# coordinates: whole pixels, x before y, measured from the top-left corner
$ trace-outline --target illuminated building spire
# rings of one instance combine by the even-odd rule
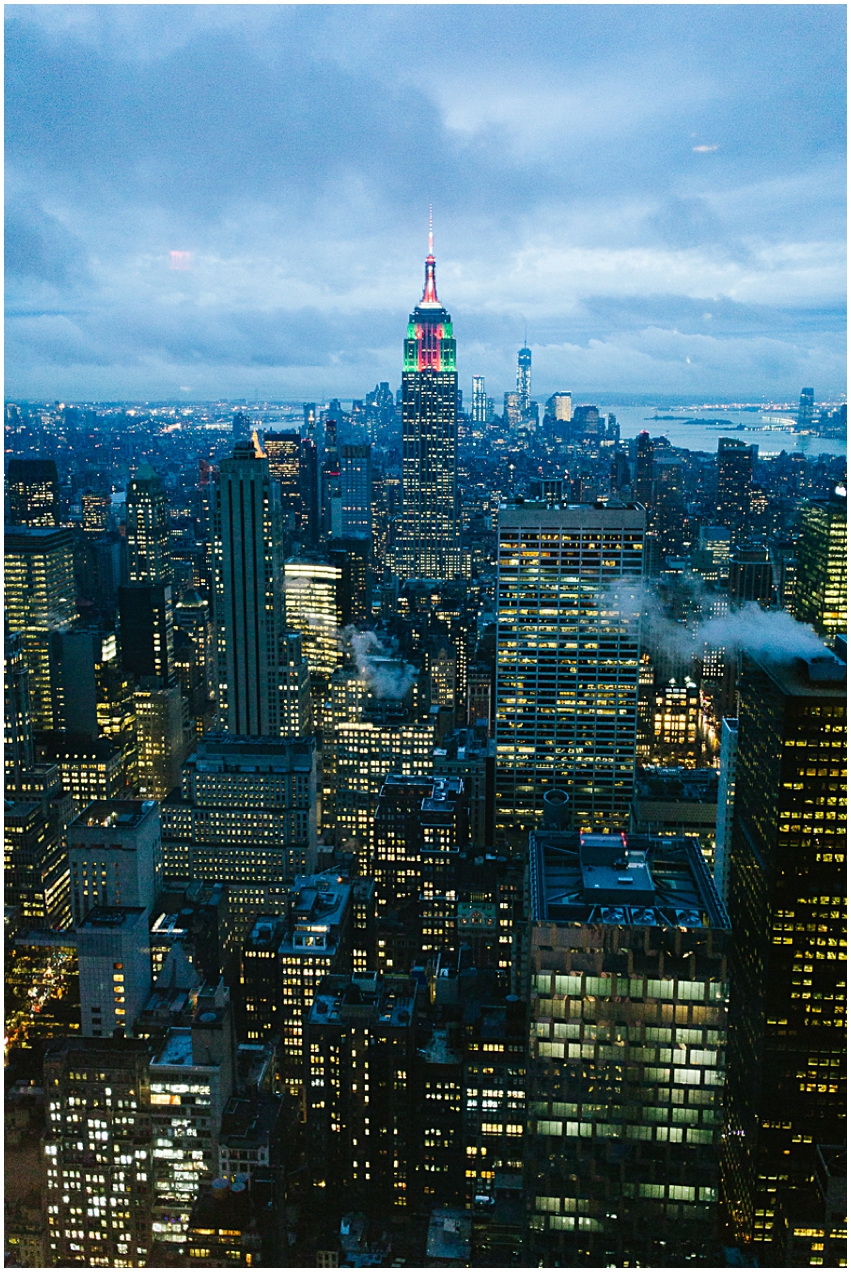
[[[428,254],[425,263],[425,282],[423,295],[418,307],[429,306],[441,307],[436,290],[436,278],[435,274],[436,266],[434,254],[434,241],[432,205],[429,206],[429,214]]]

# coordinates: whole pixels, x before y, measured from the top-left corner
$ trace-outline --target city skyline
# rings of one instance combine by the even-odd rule
[[[459,334],[459,383],[483,374],[493,394],[514,387],[516,351],[528,331],[535,397],[558,391],[793,399],[805,383],[827,398],[844,392],[842,11],[837,5],[711,7],[599,6],[441,7],[439,24],[425,7],[359,6],[357,32],[341,7],[211,6],[162,11],[138,6],[9,6],[7,23],[7,296],[7,393],[37,399],[355,398],[366,384],[398,375],[398,324],[416,284],[429,204],[433,202],[444,291]],[[63,90],[72,65],[90,86],[89,106]],[[415,52],[427,37],[429,58]]]

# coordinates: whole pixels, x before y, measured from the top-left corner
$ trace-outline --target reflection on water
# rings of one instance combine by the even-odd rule
[[[623,439],[633,437],[645,429],[653,436],[666,436],[672,445],[698,451],[716,452],[719,437],[727,436],[736,437],[750,444],[758,444],[761,456],[777,454],[782,450],[803,452],[813,457],[823,454],[846,455],[847,447],[846,438],[824,438],[811,435],[799,435],[777,424],[763,423],[763,412],[738,412],[714,408],[684,420],[686,412],[665,408],[658,410],[658,416],[678,416],[674,419],[654,418],[657,413],[652,406],[612,406],[599,409],[614,414],[619,422]],[[706,420],[716,421],[711,424],[700,422]],[[773,416],[782,414],[772,411]]]

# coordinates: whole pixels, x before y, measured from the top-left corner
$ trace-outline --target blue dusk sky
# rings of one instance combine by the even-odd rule
[[[429,203],[434,205],[438,292],[454,319],[461,386],[478,372],[497,401],[513,385],[516,354],[527,329],[537,398],[562,388],[581,393],[792,399],[808,384],[820,399],[845,392],[845,7],[841,5],[380,5],[11,5],[6,14],[6,395],[62,400],[361,397],[381,379],[399,385],[405,320],[421,293]]]

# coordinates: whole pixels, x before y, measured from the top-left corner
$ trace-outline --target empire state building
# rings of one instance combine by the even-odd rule
[[[456,521],[457,383],[456,357],[451,318],[437,297],[432,232],[429,228],[429,253],[425,262],[425,283],[422,297],[410,316],[404,346],[404,365],[402,381],[403,450],[403,516],[401,540],[396,553],[397,570],[403,578],[453,579],[461,567]]]

